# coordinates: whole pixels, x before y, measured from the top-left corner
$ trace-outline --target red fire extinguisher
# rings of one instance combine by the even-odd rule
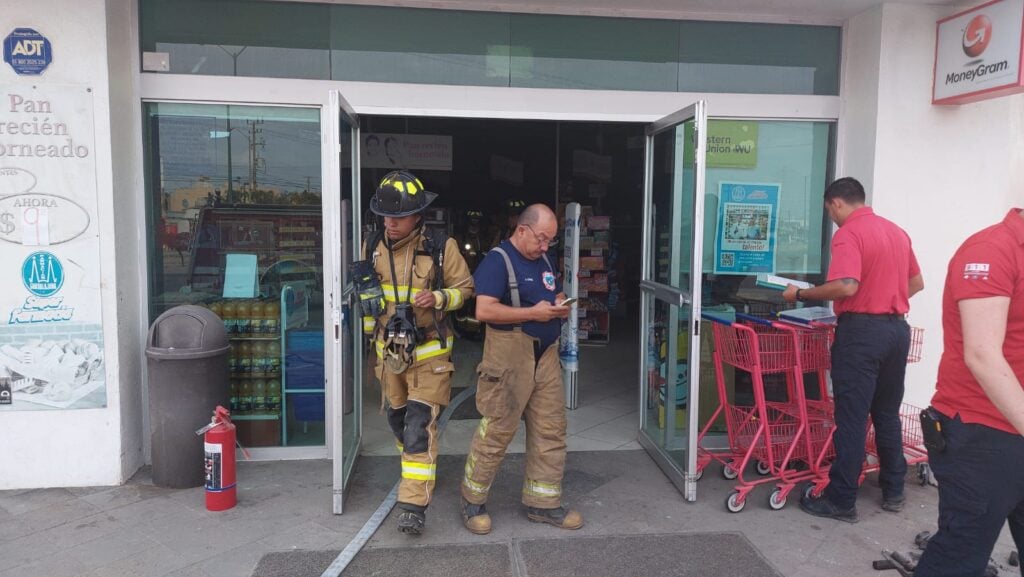
[[[229,509],[235,506],[237,502],[235,460],[236,429],[230,419],[230,412],[222,406],[217,406],[210,424],[196,432],[204,435],[206,508],[211,511],[220,511]]]

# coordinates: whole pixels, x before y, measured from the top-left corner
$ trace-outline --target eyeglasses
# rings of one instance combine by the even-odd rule
[[[549,247],[557,246],[558,242],[558,238],[557,237],[549,239],[545,236],[538,235],[531,226],[527,224],[523,224],[523,226],[529,229],[538,243],[542,245],[546,245]]]

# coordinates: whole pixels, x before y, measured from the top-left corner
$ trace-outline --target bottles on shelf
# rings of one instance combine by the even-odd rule
[[[280,303],[271,299],[225,299],[208,304],[208,308],[223,318],[231,347],[228,360],[231,395],[231,412],[238,420],[279,418],[281,406],[282,349],[280,339]]]

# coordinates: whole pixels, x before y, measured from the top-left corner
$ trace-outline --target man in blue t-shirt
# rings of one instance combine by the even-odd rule
[[[522,496],[529,520],[575,530],[584,524],[579,512],[562,507],[561,489],[566,453],[566,421],[564,391],[558,349],[561,321],[569,316],[570,308],[557,304],[565,299],[555,268],[545,253],[557,239],[557,218],[548,206],[537,204],[525,208],[511,236],[489,252],[474,273],[477,319],[487,323],[483,357],[478,369],[477,409],[483,417],[472,441],[461,486],[463,519],[466,527],[475,534],[488,534],[491,529],[491,520],[485,508],[489,491],[506,451],[524,414],[527,428],[526,467]]]

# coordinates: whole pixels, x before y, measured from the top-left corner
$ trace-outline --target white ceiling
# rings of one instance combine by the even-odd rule
[[[302,1],[444,9],[513,12],[676,19],[737,20],[804,23],[838,24],[874,6],[882,4],[884,0],[389,0],[298,0]],[[964,0],[897,0],[891,3],[945,6],[965,4]],[[965,5],[980,4],[983,0],[967,1]]]

